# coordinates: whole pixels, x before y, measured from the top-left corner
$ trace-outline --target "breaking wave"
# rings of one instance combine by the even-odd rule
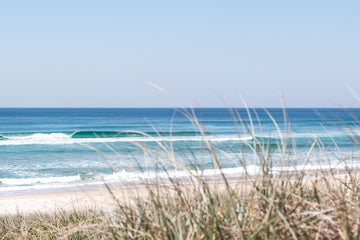
[[[189,131],[172,133],[160,132],[140,133],[142,132],[124,132],[102,131],[78,131],[71,134],[59,133],[37,133],[29,135],[11,136],[2,136],[0,139],[0,145],[53,145],[77,144],[96,143],[123,142],[158,142],[167,141],[171,142],[180,141],[203,141],[206,137],[206,140],[218,142],[231,141],[246,141],[252,139],[251,137],[240,137],[236,135],[216,136],[212,135],[204,137],[200,135],[200,132],[191,132]]]

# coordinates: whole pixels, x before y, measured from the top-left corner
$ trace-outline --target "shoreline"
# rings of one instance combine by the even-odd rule
[[[119,172],[108,175],[113,177],[110,179],[84,181],[65,184],[41,184],[26,186],[12,186],[0,187],[0,197],[5,196],[28,194],[45,193],[71,191],[78,191],[81,189],[87,191],[104,189],[106,184],[111,188],[126,188],[135,186],[140,187],[150,184],[157,184],[164,185],[171,184],[170,178],[185,184],[189,182],[191,178],[198,177],[207,182],[212,182],[218,180],[222,180],[222,173],[230,181],[234,181],[238,180],[245,181],[257,176],[262,172],[261,167],[254,165],[250,165],[245,168],[243,167],[224,168],[220,171],[219,169],[189,170],[175,170],[163,172]],[[272,167],[270,173],[276,175],[289,176],[303,172],[310,174],[316,172],[331,172],[334,174],[341,174],[348,171],[356,172],[360,172],[360,162],[347,163],[340,162],[332,164],[312,164],[281,167]],[[20,179],[23,181],[27,179]]]
[[[74,186],[70,188],[59,189],[51,191],[37,192],[20,193],[0,195],[0,215],[6,215],[40,213],[52,213],[60,211],[70,211],[74,209],[78,210],[97,209],[104,211],[110,211],[115,208],[117,203],[113,196],[122,201],[131,200],[132,197],[143,197],[148,193],[148,189],[157,186],[155,183],[129,184],[118,182],[107,185],[103,183],[89,186]],[[305,182],[312,181],[318,177],[325,176],[326,178],[331,176],[335,179],[344,179],[348,171],[344,169],[333,171],[335,169],[329,169],[325,170],[310,170],[294,172],[283,171],[279,176],[274,178],[279,180],[284,179],[290,180],[302,175]],[[234,188],[239,188],[239,186],[247,188],[248,184],[258,180],[260,175],[245,176],[245,175],[229,176],[226,179],[230,186]],[[225,181],[218,176],[202,180],[211,186],[216,186],[225,187]],[[162,189],[166,191],[172,188],[174,185],[168,182],[167,184],[158,184]],[[185,188],[194,184],[189,179],[187,182],[181,181],[180,185]],[[350,172],[358,174],[360,172],[357,167]]]
[[[157,185],[152,185],[146,186],[144,183],[143,185],[123,186],[112,187],[108,189],[104,185],[102,188],[90,189],[80,188],[76,189],[50,192],[24,193],[0,196],[0,216],[5,215],[41,213],[55,213],[61,211],[70,211],[76,208],[76,211],[90,209],[97,209],[105,212],[113,210],[117,207],[117,201],[123,202],[127,201],[131,201],[132,198],[143,197],[147,196],[149,189],[155,189]],[[215,180],[206,182],[212,186],[217,186],[221,188],[225,187],[224,181]],[[160,185],[161,191],[167,192],[168,190],[173,189],[171,184],[166,185]],[[246,181],[242,180],[228,182],[232,187],[236,186],[241,182],[246,184]],[[180,188],[186,188],[192,185],[190,183],[182,183]]]

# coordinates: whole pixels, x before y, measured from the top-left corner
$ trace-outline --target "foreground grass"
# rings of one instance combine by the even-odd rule
[[[118,205],[113,212],[107,213],[94,209],[46,214],[35,213],[27,215],[9,215],[0,217],[0,239],[7,239],[358,239],[360,230],[360,203],[359,174],[349,172],[343,175],[317,172],[317,176],[305,178],[301,173],[293,179],[278,178],[267,176],[255,181],[214,185],[202,182],[185,186],[176,183],[172,186],[152,187],[147,187],[147,196],[143,195],[126,202],[119,199]]]

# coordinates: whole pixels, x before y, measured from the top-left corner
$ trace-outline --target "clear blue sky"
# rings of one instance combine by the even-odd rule
[[[167,96],[145,83],[152,82],[167,90],[183,104],[201,107],[224,107],[217,93],[223,96],[231,106],[243,106],[239,95],[243,95],[249,106],[258,107],[280,107],[279,90],[283,93],[288,107],[360,107],[359,103],[351,95],[347,87],[349,83],[360,96],[360,1],[192,1],[80,1],[19,1],[14,0],[0,2],[0,78],[1,84],[0,107],[173,107],[178,105]]]

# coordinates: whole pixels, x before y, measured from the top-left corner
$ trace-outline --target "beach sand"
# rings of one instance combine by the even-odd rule
[[[107,189],[105,188],[93,190],[86,190],[78,188],[80,189],[78,190],[51,192],[17,194],[0,196],[0,214],[14,214],[18,213],[23,214],[38,212],[44,213],[65,210],[70,210],[74,209],[78,210],[90,208],[96,208],[110,211],[116,207],[116,202]],[[129,191],[128,189],[121,188],[111,189],[115,196],[120,199],[125,200],[131,197],[132,192],[134,193],[143,192],[140,188],[136,191]]]

